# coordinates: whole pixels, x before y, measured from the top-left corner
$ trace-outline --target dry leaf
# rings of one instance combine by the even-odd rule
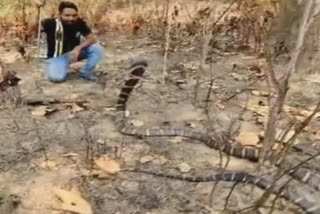
[[[81,107],[75,103],[66,103],[65,105],[67,109],[70,109],[70,112],[73,113],[79,112],[84,110],[85,109]]]
[[[276,143],[272,146],[272,150],[278,150],[280,147],[281,146],[277,143]]]
[[[21,59],[22,58],[20,53],[15,51],[10,51],[12,52],[6,52],[6,53],[1,55],[0,60],[4,63],[8,64],[12,64],[13,63],[19,59]]]
[[[115,161],[111,159],[106,156],[102,156],[101,158],[95,160],[95,162],[97,165],[98,166],[102,169],[111,174],[114,174],[120,171],[120,165]]]
[[[194,123],[190,122],[186,122],[186,126],[193,128],[196,128],[196,125]]]
[[[55,162],[51,161],[45,161],[39,165],[41,166],[39,167],[46,169],[56,169],[57,168],[57,164]]]
[[[269,107],[268,109],[268,105],[267,107],[262,100],[252,99],[250,100],[249,100],[247,105],[247,109],[256,113],[261,116],[265,116],[268,115]]]
[[[308,134],[308,138],[312,141],[316,141],[320,140],[320,133],[318,132],[314,133],[313,133],[309,135]]]
[[[145,124],[141,121],[137,120],[131,120],[129,123],[134,126],[136,127],[140,127],[144,125]]]
[[[57,110],[56,109],[52,109],[47,106],[40,106],[36,108],[30,113],[34,116],[44,116],[48,115],[48,114],[53,112]]]
[[[163,156],[159,156],[159,162],[161,165],[166,163],[167,161],[168,163],[168,159],[167,158]]]
[[[175,137],[169,140],[169,142],[176,143],[181,143],[183,141],[183,137],[179,136],[178,136],[176,137]]]
[[[72,112],[79,112],[84,110],[84,108],[83,108],[78,105],[74,103],[72,105]]]
[[[76,185],[73,185],[70,191],[71,192],[79,196],[80,197],[81,197],[81,193],[79,189]]]
[[[155,158],[151,156],[145,156],[141,158],[140,161],[142,163],[146,163],[151,161]]]
[[[314,110],[303,110],[299,111],[298,115],[301,116],[303,116],[304,119],[303,120],[308,117],[312,114]],[[317,112],[314,116],[313,118],[316,118],[320,116],[320,112]]]
[[[105,144],[105,141],[101,139],[98,139],[97,142],[98,144],[103,145]]]
[[[178,165],[178,169],[183,173],[187,173],[188,172],[192,169],[189,164],[188,164],[184,162],[185,163],[182,163]]]
[[[256,96],[268,97],[269,96],[269,92],[268,91],[264,91],[252,90],[251,93]]]
[[[90,204],[78,195],[78,193],[76,193],[72,192],[57,188],[55,188],[54,191],[56,196],[63,202],[62,204],[62,208],[63,210],[72,212],[80,214],[93,214],[92,208],[91,208]]]
[[[249,145],[254,146],[258,144],[259,142],[259,135],[258,133],[250,132],[242,132],[236,139],[236,141],[242,144],[243,145]]]
[[[225,108],[225,106],[223,104],[219,103],[216,104],[216,105],[220,110],[224,110]]]

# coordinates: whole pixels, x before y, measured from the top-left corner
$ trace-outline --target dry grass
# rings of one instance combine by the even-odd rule
[[[101,33],[108,31],[120,31],[124,33],[129,32],[135,35],[140,31],[160,32],[164,25],[166,11],[165,1],[155,0],[150,1],[144,0],[93,0],[71,0],[79,6],[80,10],[80,15],[85,18],[94,29]],[[262,39],[260,29],[266,15],[266,11],[275,12],[275,8],[270,0],[243,0],[236,4],[218,25],[217,29],[226,33],[236,34],[237,42],[249,44],[250,42],[261,43]],[[209,0],[205,1],[189,0],[187,5],[184,0],[172,0],[168,11],[169,17],[168,21],[172,27],[172,34],[176,34],[177,30],[181,33],[183,38],[186,35],[202,34],[196,31],[199,27],[208,23],[207,16],[207,12],[211,13],[214,8],[214,15],[211,15],[212,21],[216,20],[230,3],[230,1],[213,1]],[[4,7],[0,8],[0,25],[4,32],[11,35],[16,36],[25,41],[37,35],[37,9],[32,1],[22,0],[1,0],[5,2]],[[46,6],[42,9],[43,18],[49,17],[53,17],[57,15],[57,6],[60,1],[48,0]],[[159,37],[163,39],[161,34]]]

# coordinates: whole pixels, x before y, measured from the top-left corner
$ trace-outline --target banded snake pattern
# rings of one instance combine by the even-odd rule
[[[202,142],[207,146],[216,150],[219,150],[234,157],[247,159],[251,161],[257,162],[260,154],[260,150],[256,148],[246,147],[236,143],[221,135],[210,136],[192,130],[171,128],[149,128],[145,129],[132,127],[128,126],[126,122],[126,108],[127,102],[132,91],[142,77],[148,65],[146,61],[139,61],[132,64],[130,68],[129,77],[125,82],[120,92],[116,106],[115,123],[120,133],[130,136],[143,137],[160,137],[179,136],[184,137]],[[232,172],[226,171],[219,174],[214,174],[208,177],[198,176],[200,177],[189,177],[173,175],[169,175],[161,173],[139,170],[138,172],[150,174],[170,178],[183,180],[193,182],[215,181],[219,180],[223,181],[251,183],[263,189],[270,189],[274,193],[279,193],[281,197],[290,201],[303,209],[306,213],[315,214],[320,213],[320,203],[318,204],[309,200],[305,197],[298,193],[292,185],[288,185],[284,190],[266,179],[257,177],[245,172]],[[303,167],[298,168],[290,171],[289,174],[293,177],[311,186],[316,190],[320,190],[320,176]],[[289,165],[285,161],[277,167],[285,168]]]

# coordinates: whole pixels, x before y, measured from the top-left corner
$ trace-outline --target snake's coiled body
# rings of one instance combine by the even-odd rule
[[[185,129],[167,128],[150,128],[144,129],[131,127],[127,125],[125,115],[127,102],[132,91],[143,75],[147,66],[147,62],[141,61],[133,64],[130,69],[129,79],[125,81],[124,85],[122,88],[117,102],[115,119],[116,125],[120,133],[131,136],[146,137],[180,136],[200,141],[209,147],[218,150],[235,157],[247,159],[253,161],[258,161],[260,150],[256,148],[246,147],[231,141],[223,136],[218,135],[212,136]],[[263,178],[258,178],[245,172],[225,172],[221,174],[214,174],[208,177],[201,176],[197,177],[176,176],[153,172],[140,170],[136,172],[146,173],[164,177],[196,182],[211,181],[218,181],[216,180],[235,182],[244,182],[253,184],[263,189],[270,189],[274,193],[279,193],[280,196],[290,201],[299,206],[308,213],[313,214],[320,214],[320,202],[315,203],[309,200],[296,191],[294,187],[290,185],[282,190],[278,185],[271,185],[274,183]],[[304,168],[300,168],[289,173],[289,174],[305,183],[312,185],[315,189],[320,190],[320,176],[319,176]],[[284,163],[278,167],[285,167],[287,163]]]

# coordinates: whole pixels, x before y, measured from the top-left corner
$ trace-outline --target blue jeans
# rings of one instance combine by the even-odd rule
[[[101,60],[103,56],[103,47],[96,43],[94,44],[93,44],[87,48],[82,50],[80,54],[79,60],[86,59],[87,59],[87,61],[85,65],[80,69],[80,76],[86,79],[92,80],[92,77],[94,77],[94,70],[96,66]],[[62,82],[66,80],[67,78],[69,63],[70,65],[69,53],[66,53],[62,55],[55,58],[54,57],[47,60],[46,72],[46,76],[50,81],[55,82]]]

